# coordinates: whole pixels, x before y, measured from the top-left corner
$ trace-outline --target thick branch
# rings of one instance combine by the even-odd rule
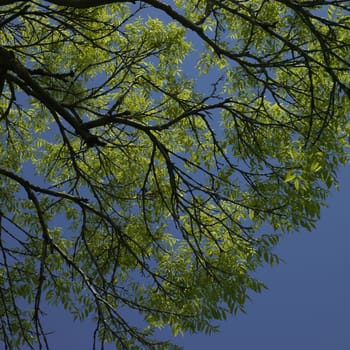
[[[95,0],[52,0],[48,2],[61,6],[70,7],[72,7],[81,9],[85,9],[87,8],[103,6],[108,4],[123,3],[131,3],[135,4],[137,0],[101,0],[103,1]]]
[[[83,125],[82,121],[71,115],[71,113],[64,108],[61,103],[57,101],[43,88],[34,80],[28,70],[15,58],[14,53],[0,47],[0,66],[5,67],[7,71],[11,71],[16,74],[19,79],[9,74],[7,75],[7,79],[11,79],[27,93],[35,97],[47,107],[48,109],[57,113],[74,128],[75,132],[86,142],[88,146],[103,145],[105,144],[100,141],[96,135],[92,135]]]

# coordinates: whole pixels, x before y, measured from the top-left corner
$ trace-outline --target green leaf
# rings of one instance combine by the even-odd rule
[[[284,180],[285,182],[289,182],[295,179],[296,177],[296,175],[294,171],[289,171],[286,175]]]

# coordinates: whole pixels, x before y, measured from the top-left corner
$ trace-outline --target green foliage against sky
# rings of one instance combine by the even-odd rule
[[[244,309],[247,300],[265,287],[254,275],[254,271],[261,265],[279,263],[272,250],[282,233],[313,228],[331,187],[335,185],[338,166],[348,161],[349,126],[350,10],[348,1],[190,0],[162,1],[74,0],[32,1],[0,0],[0,319],[0,341],[6,349],[20,349],[26,344],[34,349],[49,348],[50,339],[44,326],[46,304],[61,305],[78,320],[95,319],[96,327],[91,343],[112,342],[119,349],[171,349],[171,344],[158,342],[152,337],[155,330],[169,325],[175,335],[184,332],[215,331],[215,321]],[[145,326],[137,328],[128,315],[137,311]]]

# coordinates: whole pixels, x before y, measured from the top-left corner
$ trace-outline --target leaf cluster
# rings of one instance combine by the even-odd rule
[[[49,337],[43,321],[46,304],[61,305],[78,320],[94,318],[93,347],[113,341],[118,349],[169,349],[177,346],[156,339],[157,330],[169,325],[174,334],[216,331],[215,321],[244,310],[253,293],[259,293],[266,287],[253,273],[261,266],[280,262],[273,251],[282,233],[313,228],[331,188],[336,185],[338,167],[348,162],[349,132],[349,107],[350,26],[348,1],[182,0],[171,1],[83,0],[16,1],[0,0],[0,340],[6,348],[49,348]],[[144,321],[144,326],[136,327],[129,315],[137,313]]]

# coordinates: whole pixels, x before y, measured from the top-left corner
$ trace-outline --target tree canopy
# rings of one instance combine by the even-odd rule
[[[279,263],[273,251],[281,235],[302,228],[312,229],[331,188],[335,185],[338,166],[348,162],[350,93],[350,1],[242,0],[0,0],[0,340],[6,349],[29,348],[50,348],[50,330],[44,327],[45,309],[48,304],[61,305],[78,320],[94,319],[97,327],[91,336],[93,345],[111,342],[119,349],[169,349],[177,346],[157,340],[156,329],[169,325],[174,335],[184,332],[216,331],[215,321],[243,310],[248,299],[265,287],[254,272],[263,265]],[[136,326],[131,315],[137,313],[144,324]]]

